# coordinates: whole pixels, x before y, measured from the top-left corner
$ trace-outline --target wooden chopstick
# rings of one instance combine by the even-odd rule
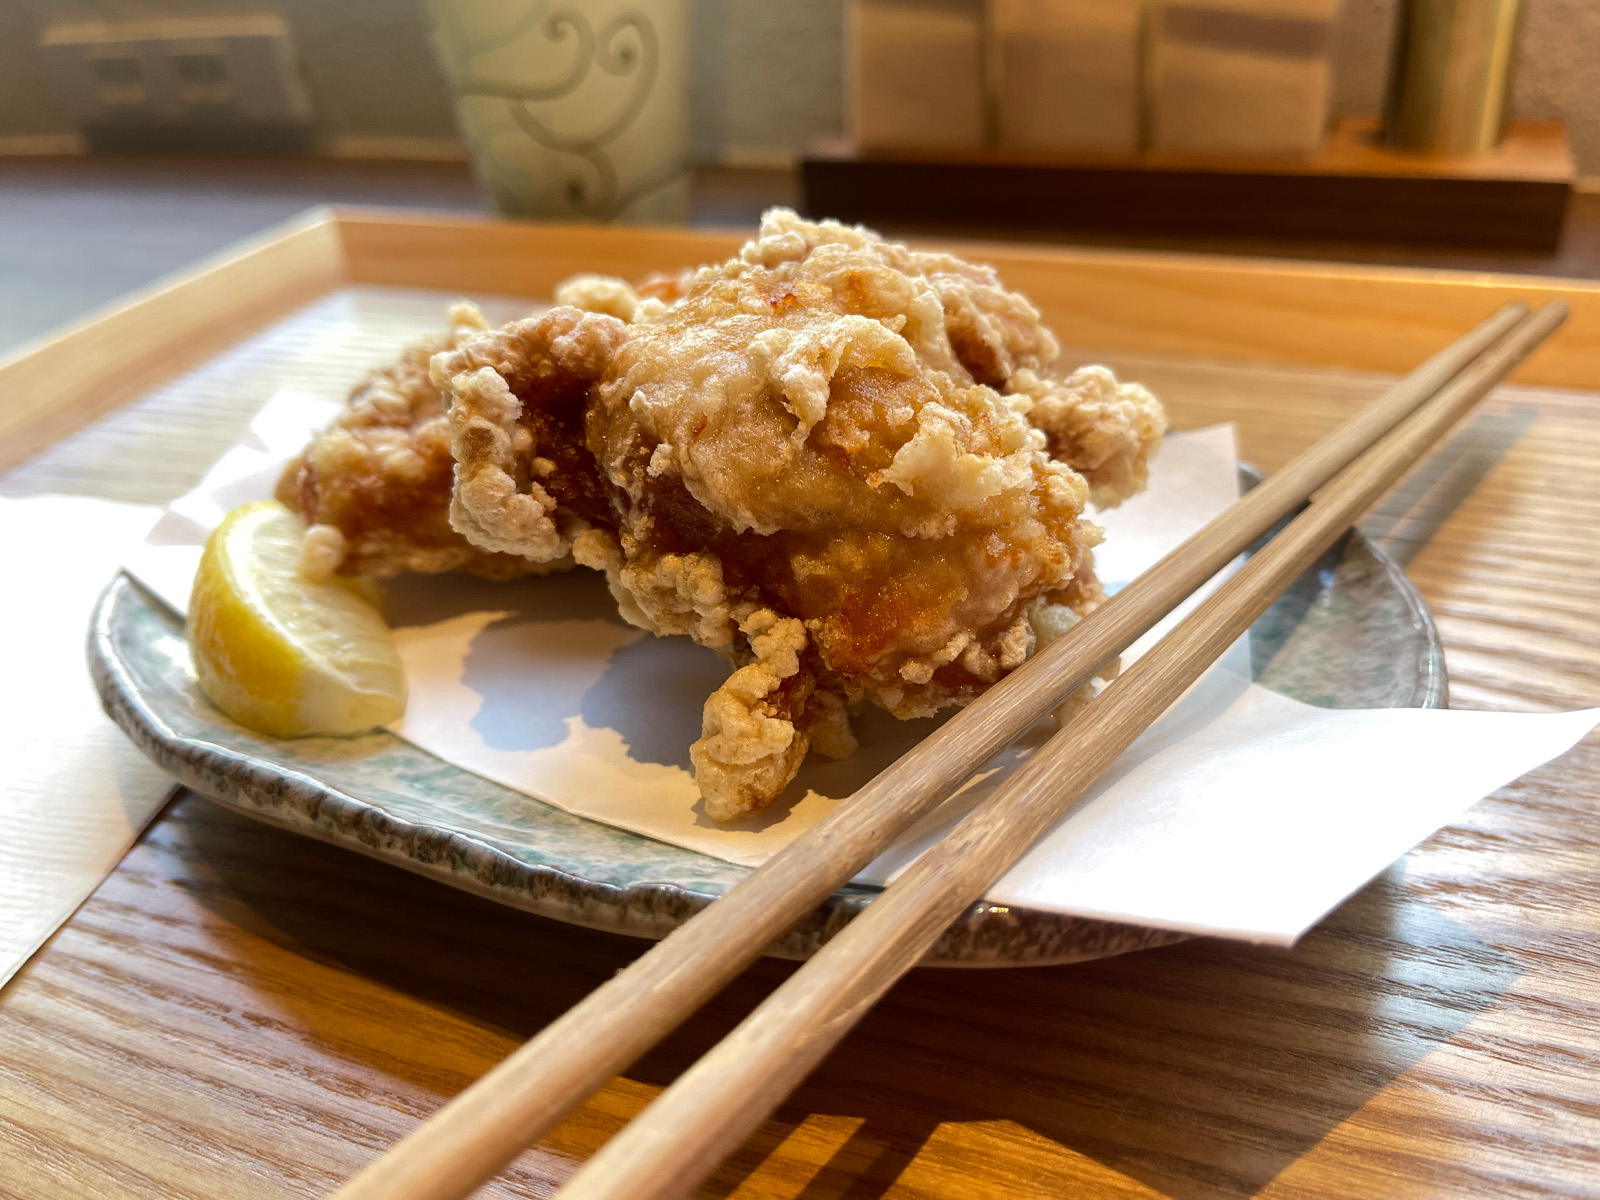
[[[335,1193],[337,1200],[451,1200],[467,1195],[595,1090],[635,1061],[872,859],[906,828],[1125,648],[1527,317],[1525,304],[1508,305],[1460,340],[1441,351],[1328,436],[1258,486],[1033,660],[1001,681],[788,847],[541,1032]]]
[[[678,1200],[749,1134],[964,910],[985,891],[1178,696],[1307,568],[1500,380],[1566,318],[1566,305],[1552,301],[1339,477],[1243,568],[1055,735],[735,1029],[597,1153],[557,1194],[567,1200]]]

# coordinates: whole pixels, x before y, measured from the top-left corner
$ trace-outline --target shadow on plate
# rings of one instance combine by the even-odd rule
[[[676,767],[692,775],[689,747],[700,736],[705,699],[725,681],[732,667],[721,656],[683,637],[654,638],[624,623],[601,575],[586,569],[502,585],[465,577],[402,576],[386,586],[384,614],[397,629],[433,625],[476,612],[499,614],[472,636],[461,664],[461,683],[483,701],[470,724],[488,747],[500,751],[537,751],[559,745],[570,736],[569,722],[576,714],[588,728],[616,731],[633,762]],[[812,756],[782,797],[764,812],[734,828],[758,830],[784,818],[792,805],[812,791],[836,799],[852,794],[954,712],[936,718],[903,722],[871,707],[853,721],[861,748],[843,761]],[[546,668],[536,673],[510,668],[531,658]],[[701,815],[705,827],[726,828]]]

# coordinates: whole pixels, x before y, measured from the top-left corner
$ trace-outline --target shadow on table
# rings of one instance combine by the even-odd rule
[[[1133,955],[1064,967],[989,971],[923,970],[903,980],[699,1194],[727,1198],[752,1176],[776,1172],[788,1194],[810,1200],[872,1200],[885,1194],[936,1133],[971,1163],[973,1194],[1061,1195],[1084,1183],[1082,1155],[1178,1200],[1251,1196],[1402,1073],[1488,1008],[1516,976],[1511,961],[1400,888],[1392,871],[1347,903],[1291,952],[1201,940]],[[359,856],[261,825],[187,796],[169,814],[188,869],[178,882],[224,919],[307,958],[339,966],[519,1039],[530,1036],[639,954],[643,942],[569,927],[493,904]],[[652,1088],[664,1086],[793,971],[793,965],[763,959],[627,1074]],[[860,1121],[819,1168],[779,1148],[813,1114]],[[390,1070],[381,1048],[351,1043],[310,998],[289,997],[309,1032],[349,1055]]]

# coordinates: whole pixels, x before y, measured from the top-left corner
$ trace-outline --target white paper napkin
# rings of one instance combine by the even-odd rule
[[[0,985],[4,984],[110,872],[172,790],[172,782],[131,745],[102,712],[85,668],[85,639],[94,602],[158,512],[153,508],[75,497],[49,496],[0,500],[0,561],[7,564],[6,586],[0,589],[0,624],[4,629],[4,686],[0,688],[0,938]]]
[[[1329,711],[1306,706],[1252,685],[1241,646],[1129,749],[1095,791],[989,892],[995,902],[1287,944],[1384,866],[1489,792],[1568,748],[1600,720],[1600,711],[1547,715],[1394,711]],[[622,623],[598,576],[580,572],[504,586],[465,579],[409,579],[392,586],[387,603],[411,684],[409,709],[395,731],[445,760],[576,813],[739,863],[761,863],[928,731],[930,722],[901,723],[872,711],[860,723],[862,749],[845,762],[809,762],[793,790],[801,798],[738,828],[719,827],[703,815],[688,769],[687,748],[698,732],[702,700],[728,673],[720,659],[683,639],[656,639]],[[291,393],[278,396],[201,486],[160,520],[130,568],[181,609],[203,531],[235,503],[267,495],[281,465],[329,410],[326,402]],[[1097,554],[1102,577],[1114,583],[1141,570],[1227,504],[1237,492],[1231,431],[1224,427],[1168,438],[1146,494],[1103,516],[1108,542]],[[1029,748],[1027,740],[862,875],[866,881],[884,882]],[[1158,629],[1133,648],[1130,659],[1153,643]]]

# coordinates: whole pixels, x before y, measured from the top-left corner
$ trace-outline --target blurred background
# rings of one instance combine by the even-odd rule
[[[747,225],[772,202],[909,231],[1595,275],[1600,263],[1600,4],[1590,0],[679,0],[540,2],[534,0],[7,0],[0,4],[0,348],[6,348],[313,204],[331,202],[567,218]]]

